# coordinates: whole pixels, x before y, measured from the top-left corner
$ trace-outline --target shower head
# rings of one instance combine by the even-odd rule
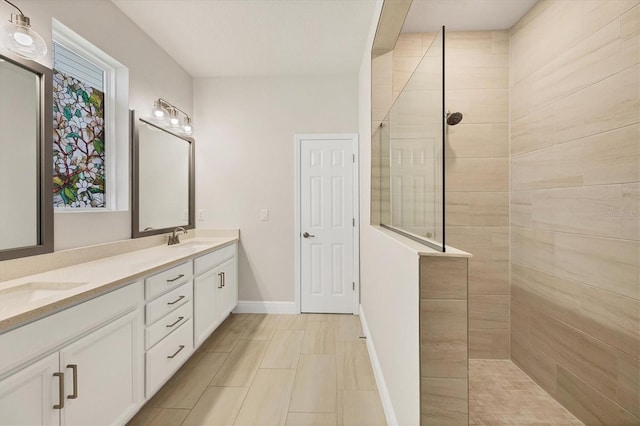
[[[455,112],[453,113],[447,112],[446,117],[446,123],[451,126],[454,126],[458,124],[462,121],[463,115],[463,114],[459,112]]]

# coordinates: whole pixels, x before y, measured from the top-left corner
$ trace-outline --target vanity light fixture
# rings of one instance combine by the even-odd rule
[[[154,102],[154,106],[152,110],[154,119],[161,124],[175,129],[179,128],[182,133],[188,136],[192,134],[193,130],[192,118],[185,112],[162,98],[160,98]],[[181,120],[179,112],[184,116]]]
[[[3,25],[1,37],[3,45],[12,52],[21,57],[31,60],[42,58],[47,54],[47,46],[43,38],[35,31],[31,29],[30,20],[19,8],[8,0],[3,0],[8,4],[17,10],[18,14],[12,14],[8,24]]]

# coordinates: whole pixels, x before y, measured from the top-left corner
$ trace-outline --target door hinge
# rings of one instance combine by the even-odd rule
[[[352,282],[352,290],[355,291],[355,282]]]
[[[356,159],[355,154],[352,154],[353,162],[354,164],[356,161]]]
[[[352,226],[355,227],[355,218],[352,218]]]

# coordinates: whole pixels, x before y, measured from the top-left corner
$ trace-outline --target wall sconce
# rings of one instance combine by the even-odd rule
[[[24,15],[22,11],[15,5],[7,0],[3,0],[8,4],[17,10],[19,14],[11,14],[10,24],[3,24],[1,38],[3,43],[6,48],[17,55],[26,59],[32,60],[44,57],[47,53],[47,46],[43,38],[35,31],[31,29],[30,18]]]
[[[175,129],[179,128],[182,134],[189,136],[193,131],[192,119],[187,113],[165,100],[160,98],[154,102],[154,106],[152,110],[154,119],[160,123]],[[180,119],[179,112],[183,114],[183,120]]]

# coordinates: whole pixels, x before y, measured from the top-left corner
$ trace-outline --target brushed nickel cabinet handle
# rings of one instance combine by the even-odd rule
[[[178,299],[177,299],[172,302],[167,302],[168,305],[172,305],[179,302],[181,300],[185,298],[187,296],[181,295],[183,296],[179,296]]]
[[[169,328],[174,326],[184,319],[184,318],[185,317],[181,316],[173,323],[165,326],[168,327],[169,327]]]
[[[76,399],[78,396],[78,391],[77,370],[77,365],[75,364],[70,364],[65,367],[72,369],[73,377],[72,375],[73,381],[73,391],[72,395],[67,396],[68,399]]]
[[[225,272],[222,272],[222,287],[225,287],[226,285],[226,277]]]
[[[223,287],[223,273],[218,273],[219,278],[220,278],[218,287],[217,288],[219,289]]]
[[[59,404],[53,405],[53,409],[63,409],[64,407],[64,373],[56,372],[58,373],[53,373],[53,377],[58,377],[59,381]]]
[[[167,356],[168,359],[171,359],[175,357],[180,351],[184,349],[185,346],[184,345],[180,345],[179,348],[173,355]]]
[[[166,281],[169,283],[173,282],[179,279],[184,277],[186,275],[182,274],[179,274],[178,276],[172,279],[167,279]]]

